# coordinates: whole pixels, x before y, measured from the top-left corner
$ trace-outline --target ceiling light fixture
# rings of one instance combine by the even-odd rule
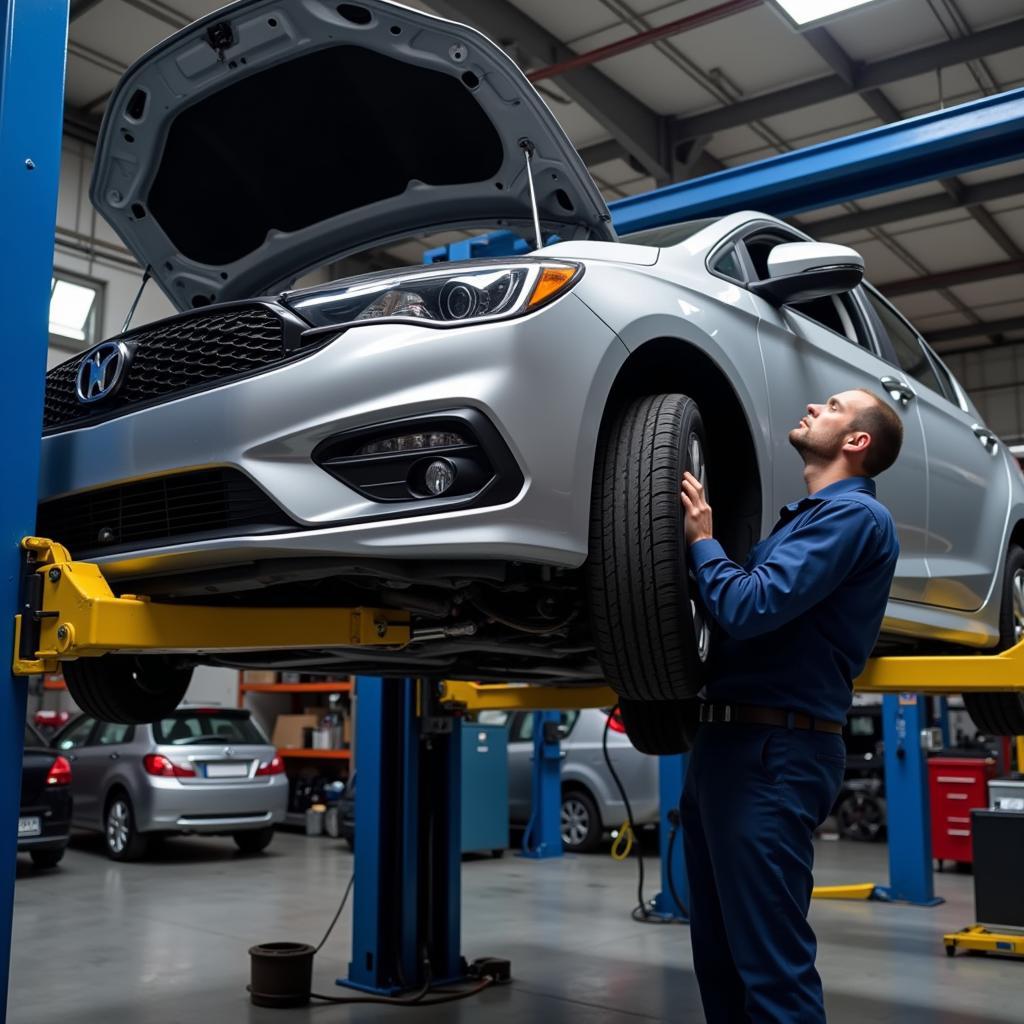
[[[881,0],[771,0],[772,5],[781,12],[791,26],[798,30],[802,30],[817,26],[824,22],[841,15],[880,1]]]

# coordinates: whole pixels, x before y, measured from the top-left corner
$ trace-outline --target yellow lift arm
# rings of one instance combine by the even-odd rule
[[[73,560],[66,547],[45,538],[27,537],[22,542],[29,574],[22,613],[16,616],[13,673],[20,676],[56,671],[60,661],[115,652],[192,653],[343,647],[372,645],[400,647],[410,642],[409,614],[398,610],[367,608],[244,608],[165,604],[130,594],[115,595],[97,565]],[[947,694],[968,692],[1024,690],[1024,647],[1024,642],[995,655],[906,656],[873,658],[855,684],[858,692]],[[447,680],[439,687],[438,701],[470,710],[567,709],[613,706],[618,698],[609,687],[597,684],[577,685],[486,684]]]
[[[15,619],[14,674],[21,676],[57,671],[59,661],[116,652],[193,653],[377,645],[400,647],[410,641],[409,614],[397,610],[369,608],[243,608],[164,604],[127,593],[116,597],[97,565],[73,560],[65,547],[48,539],[29,537],[21,541],[30,573],[21,612]]]

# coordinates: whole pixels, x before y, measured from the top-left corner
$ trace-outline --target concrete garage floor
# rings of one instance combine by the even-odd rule
[[[605,855],[567,857],[561,861],[529,862],[517,858],[466,860],[463,866],[463,950],[468,957],[495,954],[511,958],[515,983],[448,1006],[413,1011],[388,1007],[316,1007],[289,1011],[258,1009],[247,1003],[248,945],[284,939],[318,943],[352,870],[352,857],[337,841],[284,832],[264,856],[240,857],[230,840],[171,839],[148,861],[120,866],[106,860],[97,837],[76,837],[59,870],[38,873],[19,858],[8,1021],[12,1024],[234,1022],[431,1021],[470,1022],[541,1021],[545,1024],[620,1024],[642,1021],[702,1021],[686,927],[638,925],[628,919],[635,892],[635,866],[617,864]],[[822,947],[819,956],[831,1024],[1020,1022],[1024,963],[981,957],[946,958],[941,933],[973,922],[972,878],[968,875],[940,874],[935,887],[948,902],[934,910],[872,903],[816,903],[812,914]],[[886,880],[885,847],[820,841],[817,878],[821,884]],[[350,909],[317,959],[314,988],[330,994],[349,957]],[[651,857],[648,876],[657,885],[656,859]]]

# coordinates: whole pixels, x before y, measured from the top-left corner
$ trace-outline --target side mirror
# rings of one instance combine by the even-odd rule
[[[768,279],[751,284],[750,290],[775,305],[804,302],[817,298],[849,292],[860,284],[864,275],[863,257],[851,248],[835,244],[811,242],[781,243],[772,249],[768,257]]]

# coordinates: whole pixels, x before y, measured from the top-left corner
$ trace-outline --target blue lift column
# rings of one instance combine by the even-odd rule
[[[432,715],[427,686],[412,679],[356,678],[356,742],[359,781],[356,789],[355,872],[351,960],[347,977],[337,983],[378,995],[393,995],[420,988],[428,979],[436,984],[462,979],[466,972],[460,952],[460,788],[461,732],[453,715]]]
[[[52,268],[63,115],[63,91],[68,22],[68,0],[0,0],[0,275],[0,306],[4,311],[2,345],[5,391],[0,407],[0,431],[6,442],[0,466],[0,581],[0,671],[10,677],[0,711],[0,777],[5,778],[0,799],[0,928],[2,939],[0,954],[0,1017],[6,1018],[11,933],[26,700],[25,680],[11,677],[13,621],[19,603],[20,539],[34,531],[48,329],[48,313]]]
[[[562,714],[557,711],[535,711],[533,715],[533,744],[531,817],[523,840],[522,855],[536,860],[563,856],[561,833],[561,753],[559,730]]]
[[[877,888],[876,893],[879,898],[933,907],[944,901],[934,895],[929,805],[925,752],[922,747],[922,733],[930,724],[928,717],[928,699],[925,695],[909,694],[888,694],[883,697],[883,725],[888,833],[890,886]]]
[[[660,805],[659,842],[661,873],[661,890],[653,899],[654,912],[661,916],[688,923],[689,888],[683,851],[683,839],[679,816],[679,807],[689,761],[689,754],[659,757],[659,801]]]

